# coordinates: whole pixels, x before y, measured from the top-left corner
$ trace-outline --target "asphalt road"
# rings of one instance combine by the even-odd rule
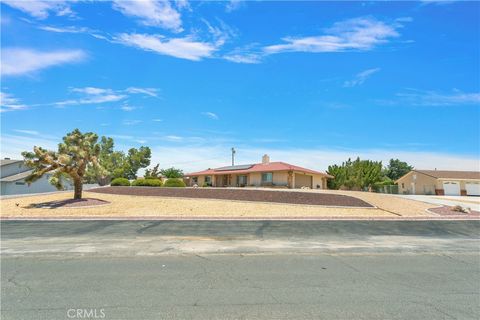
[[[254,221],[168,221],[12,222],[1,224],[2,255],[1,266],[1,319],[8,319],[306,319],[480,319],[480,286],[479,221],[364,221],[360,222],[348,221]]]

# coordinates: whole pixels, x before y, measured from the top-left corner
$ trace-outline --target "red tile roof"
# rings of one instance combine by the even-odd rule
[[[297,171],[305,173],[315,174],[319,174],[328,177],[332,178],[334,177],[325,173],[301,167],[282,162],[270,162],[266,164],[261,163],[253,164],[250,168],[237,170],[217,170],[222,168],[209,169],[202,171],[189,173],[184,176],[212,175],[233,174],[238,174],[260,172],[285,171]]]

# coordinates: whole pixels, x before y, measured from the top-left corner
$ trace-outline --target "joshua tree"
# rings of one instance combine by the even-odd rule
[[[97,143],[98,137],[95,133],[90,132],[83,134],[77,129],[63,137],[63,143],[58,144],[58,152],[51,151],[35,146],[32,152],[22,152],[26,165],[34,169],[32,173],[25,179],[27,183],[31,183],[39,179],[45,174],[49,172],[53,172],[50,181],[58,190],[63,189],[63,179],[66,175],[73,181],[74,187],[74,199],[81,199],[82,195],[83,179],[88,165],[98,166],[97,158],[100,152],[100,147]]]

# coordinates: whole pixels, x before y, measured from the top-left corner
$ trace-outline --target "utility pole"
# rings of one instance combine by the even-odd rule
[[[236,152],[235,150],[232,146],[231,150],[232,164],[233,167],[234,165],[235,154]]]

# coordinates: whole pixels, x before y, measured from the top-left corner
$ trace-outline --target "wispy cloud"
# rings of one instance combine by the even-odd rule
[[[137,125],[143,122],[140,120],[125,120],[121,123],[124,125],[130,126],[135,125]]]
[[[347,81],[344,82],[344,87],[353,87],[361,85],[369,78],[374,74],[380,71],[380,68],[371,68],[373,69],[368,69],[361,72],[355,75],[354,79]]]
[[[21,133],[31,135],[32,135],[36,136],[40,134],[38,131],[31,130],[17,129],[12,130],[19,133]]]
[[[272,54],[286,52],[312,52],[316,53],[325,52],[340,52],[356,50],[361,51],[367,51],[372,49],[381,44],[387,43],[392,39],[400,36],[398,29],[402,27],[398,21],[391,23],[384,22],[371,17],[361,17],[338,22],[334,24],[331,28],[325,30],[324,34],[316,36],[302,37],[286,37],[282,40],[286,43],[267,46],[264,48],[265,54]]]
[[[225,8],[226,13],[227,12],[231,12],[239,9],[240,8],[244,5],[244,1],[242,0],[229,0],[231,1],[227,1]]]
[[[145,0],[139,1],[133,1],[117,0],[113,2],[113,8],[119,11],[124,15],[136,18],[143,24],[149,26],[153,26],[165,28],[177,32],[182,32],[182,23],[180,13],[174,9],[168,1]]]
[[[467,105],[473,105],[480,106],[480,92],[467,93],[457,90],[455,90],[449,93],[441,93],[434,91],[424,91],[411,89],[406,92],[398,93],[397,96],[401,99],[397,103],[407,104],[417,106],[444,106]]]
[[[153,97],[158,97],[158,89],[154,88],[144,88],[134,87],[130,87],[125,90],[125,91],[132,94],[144,94]]]
[[[157,119],[152,119],[153,122],[163,122],[163,119],[161,119],[155,118]]]
[[[219,119],[218,115],[212,112],[202,112],[202,115],[209,117],[211,119],[217,120]]]
[[[92,30],[86,27],[69,26],[63,27],[57,27],[51,26],[41,25],[37,27],[37,28],[41,30],[58,33],[88,33],[93,32]]]
[[[83,88],[72,88],[71,91],[75,93],[79,93],[83,96],[75,99],[71,99],[54,103],[54,105],[59,106],[73,105],[90,104],[99,104],[103,103],[119,101],[126,98],[126,95],[117,93],[111,89],[107,89],[92,87],[87,87]]]
[[[124,33],[117,36],[114,41],[125,45],[135,47],[143,50],[150,51],[161,54],[189,60],[198,61],[212,56],[213,53],[218,49],[216,45],[211,43],[198,41],[190,37],[168,39],[160,35],[136,34],[128,34]]]
[[[37,19],[45,19],[52,13],[58,16],[72,16],[75,14],[71,9],[69,4],[72,1],[50,0],[37,0],[33,1],[11,0],[2,0],[2,3],[9,5],[9,6],[22,11]]]
[[[20,101],[16,98],[9,94],[4,92],[0,92],[0,112],[5,112],[21,110],[27,109],[27,105],[20,103]]]
[[[87,58],[87,54],[81,50],[68,50],[46,51],[41,51],[25,48],[7,48],[2,49],[1,70],[3,76],[18,76],[33,73],[54,66],[72,63],[78,63],[85,60]]]
[[[136,110],[138,108],[125,104],[119,108],[124,111],[129,112]]]
[[[122,90],[114,90],[109,88],[87,87],[81,88],[71,88],[70,91],[80,95],[80,97],[74,99],[70,99],[53,103],[54,105],[59,106],[73,105],[90,104],[97,104],[120,101],[125,99],[129,97],[128,93],[129,94],[142,94],[146,96],[156,97],[157,89],[151,88],[144,88],[130,87],[126,89]],[[136,108],[125,105],[121,109],[125,111],[131,111]]]

